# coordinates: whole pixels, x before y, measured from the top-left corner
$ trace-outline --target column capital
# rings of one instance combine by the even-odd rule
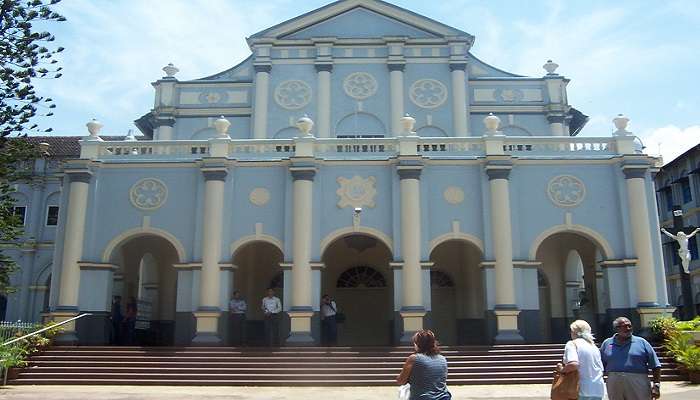
[[[489,179],[489,180],[500,179],[508,179],[511,171],[513,167],[512,161],[508,159],[502,159],[500,160],[492,160],[487,162],[485,166],[485,171]]]
[[[263,64],[254,64],[254,69],[256,73],[259,72],[261,72],[270,73],[272,66],[273,65],[265,63]]]
[[[461,70],[461,71],[465,71],[467,67],[467,62],[465,61],[457,61],[455,62],[451,62],[449,63],[450,71]]]
[[[65,172],[68,177],[70,183],[74,182],[89,183],[93,174],[89,170],[85,169],[79,170],[66,170]]]
[[[228,172],[226,169],[212,168],[208,168],[206,169],[202,169],[202,171],[205,181],[225,181],[228,174]]]
[[[316,62],[315,64],[315,68],[317,72],[332,72],[333,68],[333,64],[330,62]]]
[[[648,162],[642,162],[623,162],[621,166],[623,174],[625,175],[625,179],[629,179],[640,178],[644,179],[651,166]]]
[[[423,168],[424,162],[420,159],[406,159],[402,160],[399,160],[397,167],[397,172],[401,180],[406,179],[419,179]]]
[[[548,114],[547,117],[546,117],[549,123],[564,123],[566,119],[566,116],[561,114]]]
[[[405,69],[406,63],[404,62],[392,62],[387,64],[387,66],[390,72],[397,71],[403,72]]]
[[[289,168],[290,172],[292,176],[293,180],[302,180],[313,181],[316,173],[316,169],[315,165],[311,164],[305,165],[294,165]]]

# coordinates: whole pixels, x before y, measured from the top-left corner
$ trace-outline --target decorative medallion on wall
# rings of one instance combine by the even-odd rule
[[[281,107],[292,110],[299,109],[305,106],[310,102],[312,94],[311,87],[306,82],[299,80],[288,80],[279,84],[275,90],[274,96],[275,100]]]
[[[357,100],[363,100],[370,97],[376,93],[378,85],[374,77],[368,73],[364,72],[355,72],[346,77],[343,82],[343,89],[348,96]]]
[[[499,96],[503,102],[513,102],[518,101],[522,99],[523,95],[521,91],[517,89],[503,89],[499,91]]]
[[[462,203],[464,200],[464,192],[461,188],[454,186],[448,186],[443,193],[444,199],[449,203],[454,205]]]
[[[228,98],[227,92],[218,92],[210,91],[208,92],[204,92],[199,95],[198,99],[200,103],[207,104],[226,102]]]
[[[135,183],[131,188],[129,193],[131,203],[137,208],[149,211],[158,209],[164,204],[167,198],[168,192],[167,186],[160,180],[153,178],[144,178]]]
[[[339,187],[336,192],[339,197],[337,205],[340,208],[351,207],[355,208],[364,206],[372,208],[375,206],[375,197],[377,192],[375,188],[376,179],[372,176],[365,178],[358,176],[354,176],[353,178],[349,179],[342,177],[338,177],[337,180]]]
[[[563,207],[574,207],[579,205],[585,197],[586,191],[584,183],[577,177],[569,175],[562,175],[552,178],[549,182],[547,188],[547,192],[550,199],[556,206]]]
[[[251,203],[257,206],[264,206],[269,202],[270,198],[270,194],[268,190],[264,188],[254,188],[249,195],[249,199]]]
[[[439,81],[432,79],[422,79],[413,83],[409,92],[410,97],[413,103],[423,108],[437,108],[445,102],[447,98],[447,89],[445,85]]]

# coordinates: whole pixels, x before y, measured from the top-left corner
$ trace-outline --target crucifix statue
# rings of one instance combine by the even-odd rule
[[[680,229],[676,234],[672,234],[662,227],[661,230],[664,234],[677,242],[679,246],[678,251],[678,255],[681,261],[684,272],[687,274],[689,273],[689,264],[691,260],[691,256],[688,245],[689,239],[699,232],[700,232],[700,228],[696,228],[691,234],[687,234]]]

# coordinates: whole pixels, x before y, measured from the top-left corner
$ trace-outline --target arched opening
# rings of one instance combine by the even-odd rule
[[[594,331],[601,331],[597,328],[605,322],[605,306],[599,293],[604,288],[598,288],[599,283],[597,271],[597,261],[598,254],[603,254],[603,248],[589,238],[580,234],[572,232],[559,232],[551,235],[542,241],[536,251],[536,260],[541,262],[541,273],[547,284],[547,294],[540,288],[540,312],[543,324],[548,325],[540,330],[549,333],[541,339],[546,342],[559,342],[568,340],[569,332],[568,326],[574,319],[584,319],[591,325]]]
[[[338,325],[338,333],[337,344],[347,346],[388,345],[392,342],[393,310],[393,273],[389,264],[392,258],[391,251],[387,245],[373,236],[362,234],[349,234],[333,241],[325,249],[322,259],[325,264],[321,282],[322,294],[328,294],[335,299],[339,311],[345,314],[346,321]]]
[[[337,124],[335,132],[337,137],[350,137],[354,138],[367,137],[384,137],[385,133],[385,129],[384,125],[379,118],[371,114],[362,112],[355,112],[357,113],[350,114],[341,119]]]
[[[248,304],[245,326],[238,326],[238,321],[232,320],[229,339],[229,343],[256,346],[265,345],[264,324],[264,314],[261,306],[261,302],[268,288],[274,288],[276,297],[281,300],[285,309],[284,277],[281,265],[283,261],[283,252],[276,246],[266,241],[252,241],[237,249],[233,255],[233,263],[236,267],[233,274],[233,283],[229,298],[231,298],[235,290],[239,291],[243,300]]]
[[[482,272],[478,265],[482,260],[482,254],[478,247],[469,241],[457,239],[451,239],[438,244],[429,255],[433,265],[430,275],[431,293],[430,322],[432,327],[441,343],[448,345],[479,344],[485,343],[486,334],[485,312],[486,306]]]
[[[117,324],[112,324],[111,340],[112,344],[163,345],[172,345],[174,340],[177,287],[177,274],[172,265],[179,262],[179,256],[175,246],[164,238],[151,233],[127,239],[115,248],[110,257],[110,263],[117,265],[118,269],[113,273],[112,300],[112,314],[115,310],[114,299],[118,298],[121,314],[126,315],[129,304],[136,304],[136,320],[133,328],[124,323],[120,328]]]

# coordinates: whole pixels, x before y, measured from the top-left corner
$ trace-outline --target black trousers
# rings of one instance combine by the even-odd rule
[[[322,335],[322,344],[332,346],[337,344],[337,323],[335,315],[333,316],[326,317],[321,321]]]
[[[232,322],[232,344],[235,346],[241,346],[246,344],[246,339],[247,323],[245,314],[231,314]]]
[[[268,346],[279,346],[279,330],[280,312],[275,314],[269,314],[265,315],[264,325],[265,335],[265,341]]]

